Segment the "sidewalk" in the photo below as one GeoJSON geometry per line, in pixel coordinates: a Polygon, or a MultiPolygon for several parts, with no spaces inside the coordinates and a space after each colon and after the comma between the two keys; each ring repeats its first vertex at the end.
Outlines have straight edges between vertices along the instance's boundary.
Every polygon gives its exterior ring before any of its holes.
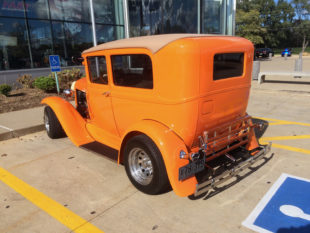
{"type": "Polygon", "coordinates": [[[0,114],[0,141],[9,139],[15,137],[17,137],[36,132],[44,130],[43,118],[43,114],[44,106],[35,108],[16,111],[5,113],[0,114]]]}

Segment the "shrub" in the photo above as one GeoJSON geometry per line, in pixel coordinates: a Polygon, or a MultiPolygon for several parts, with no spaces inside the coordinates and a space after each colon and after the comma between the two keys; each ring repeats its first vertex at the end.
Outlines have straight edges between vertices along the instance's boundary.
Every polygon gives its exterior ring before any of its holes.
{"type": "Polygon", "coordinates": [[[17,80],[17,82],[21,84],[24,88],[33,88],[33,80],[31,75],[27,74],[20,76],[17,80]]]}
{"type": "Polygon", "coordinates": [[[42,90],[46,92],[49,91],[55,90],[56,86],[56,84],[55,79],[54,79],[50,77],[49,77],[41,76],[43,77],[39,77],[35,79],[33,83],[34,87],[35,87],[42,90]]]}
{"type": "MultiPolygon", "coordinates": [[[[71,86],[72,82],[77,80],[81,78],[82,76],[82,72],[78,69],[72,68],[74,69],[69,69],[61,71],[62,72],[57,72],[57,76],[58,78],[60,89],[69,89],[71,86]]],[[[55,77],[54,73],[51,73],[49,76],[50,78],[54,78],[55,77]]]]}
{"type": "Polygon", "coordinates": [[[12,87],[11,86],[6,84],[2,84],[1,86],[0,84],[0,94],[2,94],[6,96],[10,95],[9,94],[12,89],[12,87]]]}

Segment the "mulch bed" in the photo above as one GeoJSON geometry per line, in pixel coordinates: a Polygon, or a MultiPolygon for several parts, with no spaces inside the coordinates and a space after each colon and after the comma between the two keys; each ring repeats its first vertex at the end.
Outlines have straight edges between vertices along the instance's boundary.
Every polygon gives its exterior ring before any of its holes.
{"type": "MultiPolygon", "coordinates": [[[[21,88],[23,89],[12,90],[9,96],[0,95],[0,113],[2,113],[19,110],[42,106],[40,103],[43,98],[51,96],[57,96],[57,93],[46,93],[43,91],[38,89],[32,88],[21,88]]],[[[60,94],[61,97],[64,97],[64,94],[60,94]]]]}

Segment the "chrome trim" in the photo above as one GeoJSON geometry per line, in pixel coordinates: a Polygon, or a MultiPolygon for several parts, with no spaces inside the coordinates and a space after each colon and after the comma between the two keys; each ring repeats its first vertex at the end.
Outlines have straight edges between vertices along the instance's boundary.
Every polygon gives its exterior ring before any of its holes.
{"type": "Polygon", "coordinates": [[[233,168],[224,172],[222,174],[205,181],[201,183],[196,185],[196,190],[194,194],[195,198],[196,197],[204,193],[217,186],[240,173],[240,172],[249,167],[261,159],[270,151],[271,147],[271,142],[267,145],[261,146],[261,150],[255,155],[240,163],[233,168]]]}

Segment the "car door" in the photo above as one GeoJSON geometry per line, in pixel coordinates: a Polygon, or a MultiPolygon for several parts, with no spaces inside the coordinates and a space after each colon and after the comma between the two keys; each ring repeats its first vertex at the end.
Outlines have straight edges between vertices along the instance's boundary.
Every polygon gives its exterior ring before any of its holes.
{"type": "Polygon", "coordinates": [[[87,99],[89,107],[90,113],[90,120],[87,125],[87,128],[90,133],[96,140],[109,146],[114,148],[119,146],[117,142],[119,137],[115,122],[111,101],[111,87],[108,76],[109,76],[107,67],[106,56],[88,56],[87,59],[88,84],[87,99]]]}

